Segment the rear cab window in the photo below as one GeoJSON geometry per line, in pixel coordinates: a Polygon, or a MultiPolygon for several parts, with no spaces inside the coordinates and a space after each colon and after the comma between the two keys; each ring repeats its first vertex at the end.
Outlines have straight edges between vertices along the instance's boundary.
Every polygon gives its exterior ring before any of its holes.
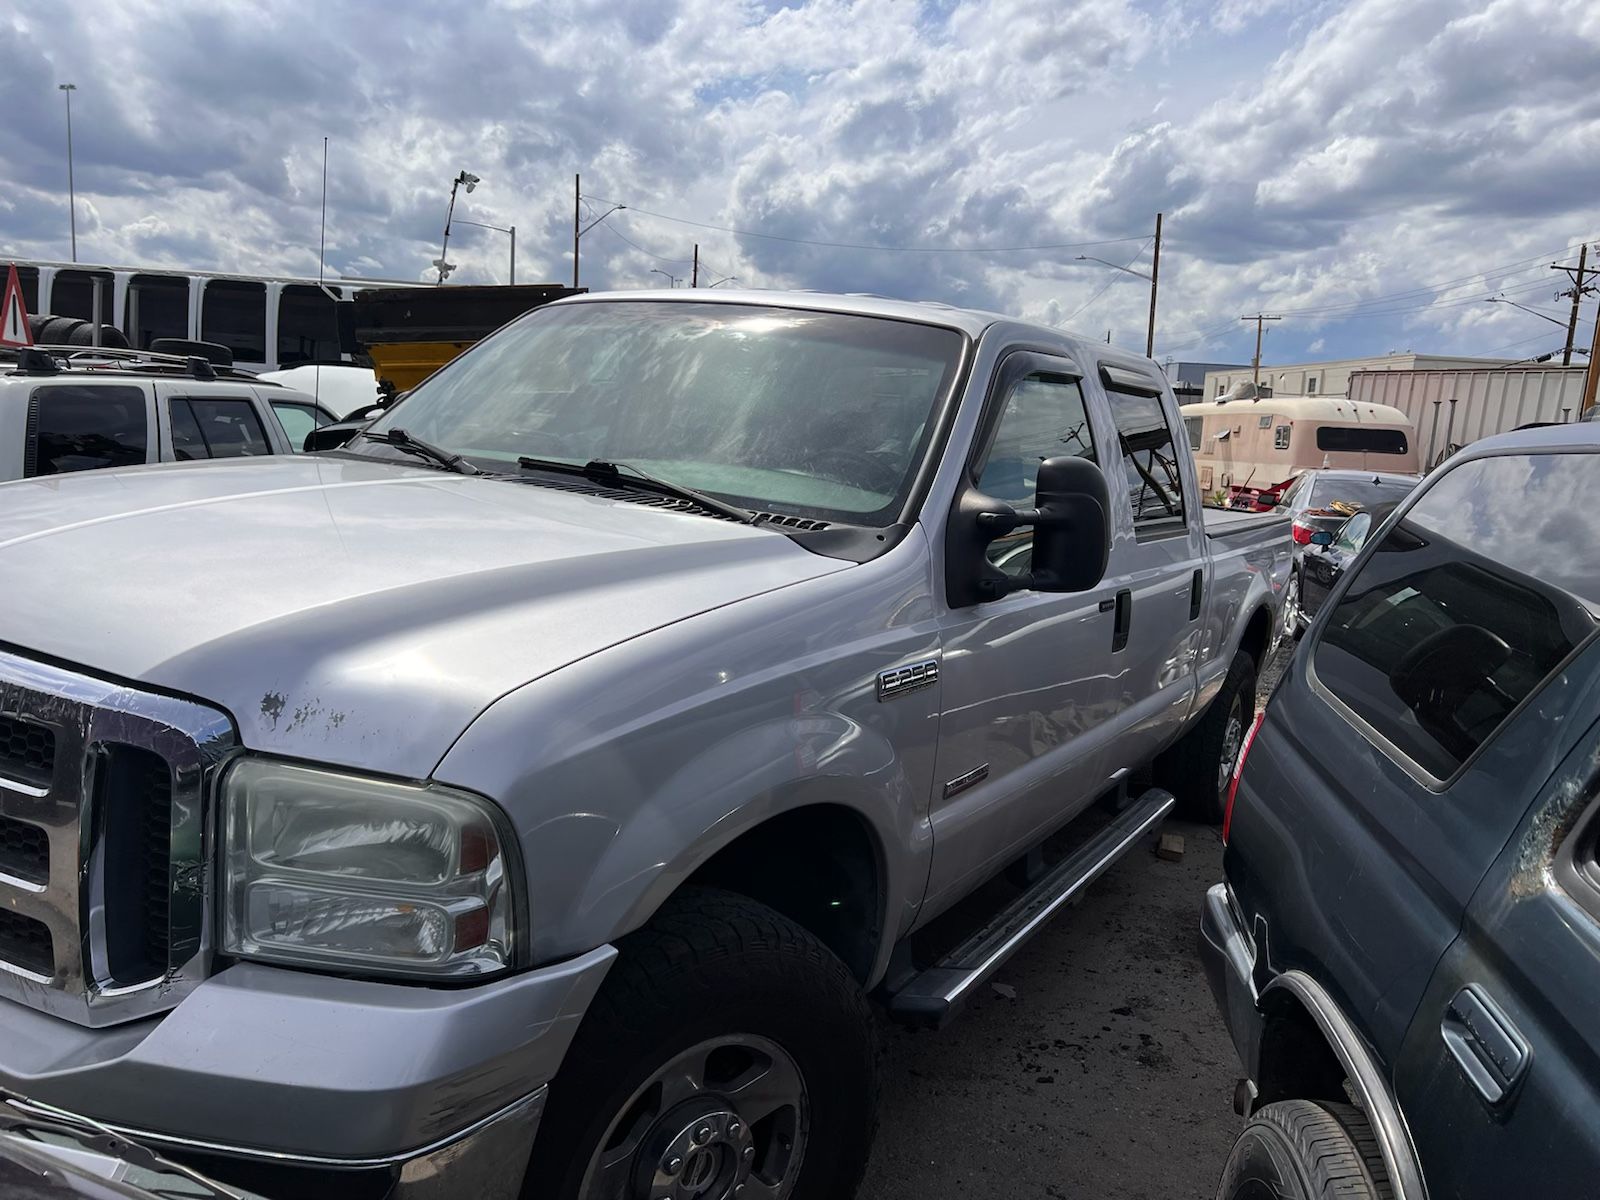
{"type": "Polygon", "coordinates": [[[149,406],[146,391],[138,386],[105,384],[37,386],[30,395],[24,446],[24,478],[95,469],[139,465],[148,461],[150,441],[149,406]]]}
{"type": "Polygon", "coordinates": [[[1140,541],[1187,531],[1177,440],[1162,404],[1160,387],[1140,373],[1102,363],[1099,371],[1117,432],[1136,539],[1140,541]]]}
{"type": "Polygon", "coordinates": [[[1503,455],[1465,462],[1441,476],[1380,542],[1361,565],[1323,627],[1310,659],[1314,680],[1342,712],[1402,765],[1436,783],[1451,779],[1532,695],[1600,629],[1600,492],[1600,456],[1586,453],[1503,455]]]}

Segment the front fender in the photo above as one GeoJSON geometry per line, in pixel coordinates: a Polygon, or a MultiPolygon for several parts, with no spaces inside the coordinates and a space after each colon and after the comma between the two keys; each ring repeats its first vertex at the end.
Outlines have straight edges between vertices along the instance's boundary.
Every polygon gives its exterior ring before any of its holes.
{"type": "Polygon", "coordinates": [[[932,844],[928,815],[938,723],[938,686],[879,701],[875,685],[878,671],[939,657],[938,631],[932,619],[925,539],[915,536],[879,559],[674,624],[564,668],[501,699],[474,722],[437,766],[433,778],[478,791],[501,804],[521,842],[535,961],[543,962],[584,952],[635,929],[702,864],[734,839],[785,811],[817,802],[843,806],[858,814],[880,846],[885,941],[907,929],[925,890],[932,844]]]}

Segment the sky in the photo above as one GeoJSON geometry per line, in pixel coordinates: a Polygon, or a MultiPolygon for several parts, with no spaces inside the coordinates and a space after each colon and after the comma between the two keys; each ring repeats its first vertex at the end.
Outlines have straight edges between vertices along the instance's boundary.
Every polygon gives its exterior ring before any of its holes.
{"type": "MultiPolygon", "coordinates": [[[[465,169],[483,181],[457,201],[457,218],[517,228],[518,281],[570,281],[574,175],[581,172],[585,223],[622,204],[582,238],[582,283],[625,290],[688,281],[693,244],[700,244],[702,284],[876,293],[1001,311],[1144,350],[1148,292],[1155,213],[1164,213],[1156,357],[1248,362],[1257,312],[1273,313],[1264,359],[1279,362],[1403,351],[1529,357],[1560,348],[1564,328],[1490,297],[1501,295],[1564,322],[1566,277],[1550,269],[1600,233],[1600,5],[1540,0],[1158,0],[491,0],[469,4],[110,0],[0,12],[0,259],[69,257],[64,82],[71,82],[80,261],[315,276],[318,264],[323,137],[328,137],[327,274],[432,280],[453,177],[465,169]]],[[[506,282],[506,235],[457,224],[449,247],[453,282],[506,282]]],[[[1588,345],[1592,298],[1577,340],[1588,345]]]]}

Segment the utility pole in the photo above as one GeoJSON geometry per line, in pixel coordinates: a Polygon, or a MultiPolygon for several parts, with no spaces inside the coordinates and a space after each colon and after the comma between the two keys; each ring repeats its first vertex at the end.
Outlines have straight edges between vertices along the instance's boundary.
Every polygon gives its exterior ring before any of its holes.
{"type": "Polygon", "coordinates": [[[693,261],[691,279],[691,288],[698,288],[698,267],[699,263],[698,250],[698,245],[696,242],[693,249],[693,261]]]}
{"type": "Polygon", "coordinates": [[[58,84],[58,90],[65,92],[66,110],[67,154],[69,181],[69,216],[71,240],[71,261],[77,263],[75,220],[75,186],[73,174],[73,155],[71,109],[71,92],[76,90],[76,85],[71,83],[58,84]]]}
{"type": "Polygon", "coordinates": [[[1597,313],[1593,338],[1589,358],[1584,396],[1577,419],[1582,420],[1596,402],[1597,386],[1600,382],[1600,353],[1600,313],[1597,313]]]}
{"type": "Polygon", "coordinates": [[[1147,340],[1147,357],[1153,357],[1153,352],[1160,259],[1163,214],[1158,212],[1156,220],[1151,280],[1151,285],[1147,340]]]}
{"type": "Polygon", "coordinates": [[[1253,316],[1241,316],[1241,321],[1255,321],[1257,326],[1255,353],[1253,360],[1253,383],[1259,389],[1259,379],[1264,322],[1282,320],[1280,316],[1269,316],[1259,313],[1253,316]]]}
{"type": "Polygon", "coordinates": [[[579,254],[581,207],[581,178],[579,174],[575,174],[574,181],[573,258],[573,281],[572,285],[575,290],[579,287],[579,254]]]}
{"type": "Polygon", "coordinates": [[[1572,303],[1567,335],[1562,361],[1563,366],[1570,365],[1582,297],[1595,291],[1594,287],[1584,287],[1587,250],[1585,243],[1580,249],[1579,263],[1575,269],[1553,264],[1551,268],[1567,273],[1574,283],[1569,291],[1558,293],[1558,298],[1570,296],[1572,303]]]}

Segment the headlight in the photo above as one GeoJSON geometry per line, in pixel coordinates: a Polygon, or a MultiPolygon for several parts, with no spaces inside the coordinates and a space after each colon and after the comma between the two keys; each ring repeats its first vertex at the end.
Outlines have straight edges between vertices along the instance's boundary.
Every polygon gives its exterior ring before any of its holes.
{"type": "Polygon", "coordinates": [[[478,976],[513,966],[514,913],[506,850],[489,804],[475,796],[437,786],[422,787],[246,757],[229,768],[222,785],[223,951],[241,957],[389,975],[448,977],[478,976]]]}

